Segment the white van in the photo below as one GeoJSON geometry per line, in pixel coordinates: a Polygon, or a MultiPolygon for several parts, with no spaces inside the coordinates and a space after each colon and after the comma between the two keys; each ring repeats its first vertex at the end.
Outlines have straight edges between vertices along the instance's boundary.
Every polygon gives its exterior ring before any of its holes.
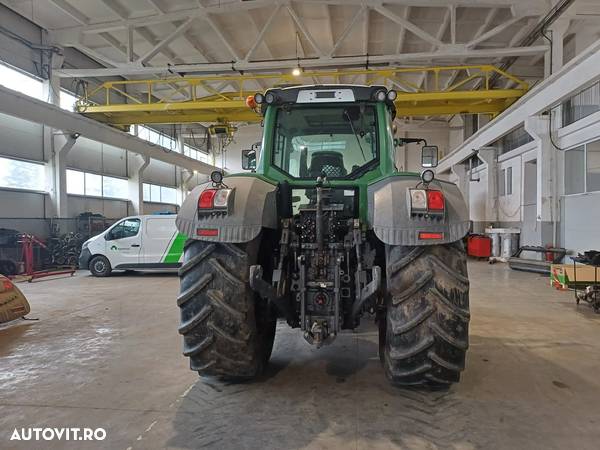
{"type": "Polygon", "coordinates": [[[180,267],[183,254],[183,247],[186,239],[184,235],[179,234],[175,225],[176,214],[160,215],[156,214],[127,217],[116,223],[102,233],[86,241],[83,245],[79,260],[79,269],[89,269],[93,275],[101,277],[107,276],[114,270],[172,270],[180,267]]]}

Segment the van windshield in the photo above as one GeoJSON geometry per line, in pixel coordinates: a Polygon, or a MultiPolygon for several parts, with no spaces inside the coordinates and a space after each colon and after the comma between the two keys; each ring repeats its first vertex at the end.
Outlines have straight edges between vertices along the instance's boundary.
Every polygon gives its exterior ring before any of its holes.
{"type": "Polygon", "coordinates": [[[376,114],[374,106],[366,104],[295,107],[288,110],[280,108],[277,113],[274,141],[273,164],[277,167],[295,178],[315,178],[323,174],[330,178],[348,178],[360,172],[367,166],[372,166],[378,157],[376,129],[376,114]]]}

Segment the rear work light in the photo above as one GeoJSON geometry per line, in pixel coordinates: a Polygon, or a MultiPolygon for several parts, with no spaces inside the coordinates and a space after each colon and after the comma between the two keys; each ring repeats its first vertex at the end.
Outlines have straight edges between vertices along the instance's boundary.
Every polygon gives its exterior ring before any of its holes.
{"type": "Polygon", "coordinates": [[[443,214],[445,210],[445,202],[444,195],[442,191],[423,189],[410,189],[408,199],[409,203],[409,207],[411,214],[432,214],[436,215],[443,214]]]}
{"type": "Polygon", "coordinates": [[[216,189],[212,188],[210,189],[205,189],[200,195],[198,201],[198,209],[199,213],[207,214],[216,213],[230,213],[233,205],[233,198],[234,188],[224,188],[216,189]]]}
{"type": "Polygon", "coordinates": [[[427,198],[426,191],[421,189],[410,189],[410,203],[411,211],[421,211],[425,212],[427,209],[427,198]]]}
{"type": "Polygon", "coordinates": [[[228,206],[228,201],[229,197],[231,194],[231,189],[219,189],[214,196],[213,200],[213,204],[215,208],[227,208],[228,206]]]}

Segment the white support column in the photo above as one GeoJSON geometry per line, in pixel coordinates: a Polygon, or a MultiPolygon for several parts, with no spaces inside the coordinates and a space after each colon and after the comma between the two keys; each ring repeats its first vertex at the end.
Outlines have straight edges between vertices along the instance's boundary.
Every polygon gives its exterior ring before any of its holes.
{"type": "Polygon", "coordinates": [[[465,163],[459,163],[452,166],[451,171],[458,177],[458,181],[457,185],[463,196],[465,202],[467,206],[468,212],[470,209],[470,175],[469,170],[465,163]]]}
{"type": "MultiPolygon", "coordinates": [[[[184,154],[184,148],[185,144],[184,137],[182,130],[180,129],[178,136],[177,134],[177,139],[178,151],[182,154],[184,154]]],[[[219,92],[221,91],[216,91],[219,92]]]]}
{"type": "Polygon", "coordinates": [[[550,27],[552,42],[552,73],[556,72],[562,68],[564,64],[564,37],[569,27],[570,21],[569,19],[559,19],[550,27]]]}
{"type": "Polygon", "coordinates": [[[528,118],[525,122],[525,129],[536,141],[538,145],[537,150],[537,204],[536,217],[538,222],[550,222],[556,219],[556,211],[554,173],[555,151],[550,140],[549,129],[549,115],[543,116],[533,116],[528,118]]]}
{"type": "MultiPolygon", "coordinates": [[[[66,171],[68,154],[76,142],[78,134],[68,135],[66,141],[63,135],[56,134],[58,130],[43,124],[42,128],[43,136],[43,153],[48,162],[46,167],[50,205],[50,216],[64,218],[68,217],[68,202],[66,188],[66,171]]],[[[44,62],[49,66],[49,78],[43,82],[43,94],[48,103],[60,106],[60,78],[54,74],[55,69],[61,69],[65,57],[56,53],[51,53],[44,62]]],[[[44,32],[43,39],[44,44],[50,44],[47,34],[44,32]]]]}
{"type": "Polygon", "coordinates": [[[569,19],[559,19],[549,28],[549,32],[552,43],[552,48],[545,53],[544,67],[545,71],[545,78],[561,69],[564,64],[564,37],[569,27],[570,21],[569,19]]]}
{"type": "MultiPolygon", "coordinates": [[[[60,77],[55,75],[55,69],[61,69],[64,61],[64,56],[56,53],[50,53],[50,56],[44,56],[44,64],[48,64],[50,68],[49,73],[49,78],[43,81],[43,97],[50,103],[54,105],[60,106],[60,77]]],[[[44,158],[51,159],[54,151],[54,143],[53,136],[54,130],[50,127],[43,124],[43,138],[44,158]]],[[[46,46],[52,44],[48,39],[47,33],[43,33],[43,42],[46,46]]]]}
{"type": "Polygon", "coordinates": [[[537,152],[537,188],[536,211],[536,219],[539,224],[539,242],[543,245],[549,244],[558,245],[559,239],[559,225],[560,219],[557,177],[558,178],[557,162],[558,158],[557,152],[551,141],[549,131],[549,115],[529,117],[525,122],[525,129],[536,141],[538,145],[537,152]]]}
{"type": "MultiPolygon", "coordinates": [[[[66,186],[66,180],[67,158],[69,153],[75,144],[78,136],[77,134],[67,135],[66,141],[59,146],[54,143],[53,147],[55,148],[50,163],[47,167],[48,173],[48,178],[52,183],[49,189],[51,209],[51,217],[68,218],[68,202],[66,186]]],[[[62,135],[54,135],[54,139],[60,138],[64,139],[62,135]]]]}
{"type": "Polygon", "coordinates": [[[486,221],[494,222],[498,221],[498,173],[497,150],[495,147],[483,147],[478,150],[478,155],[481,160],[487,164],[487,179],[486,202],[486,221]]]}
{"type": "Polygon", "coordinates": [[[181,174],[182,179],[181,181],[181,185],[179,186],[181,193],[181,197],[183,201],[187,197],[188,191],[192,191],[192,186],[190,186],[190,182],[194,176],[195,175],[193,171],[190,171],[186,169],[182,169],[181,174]]]}
{"type": "Polygon", "coordinates": [[[140,215],[144,213],[143,186],[142,176],[144,171],[150,162],[150,158],[146,156],[136,155],[131,155],[133,156],[129,161],[130,172],[128,181],[129,191],[129,196],[132,206],[132,213],[136,215],[140,215]]]}

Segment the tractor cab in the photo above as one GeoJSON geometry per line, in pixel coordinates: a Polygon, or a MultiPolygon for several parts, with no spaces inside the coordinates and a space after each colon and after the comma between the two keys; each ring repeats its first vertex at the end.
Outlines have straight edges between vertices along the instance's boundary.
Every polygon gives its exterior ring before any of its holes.
{"type": "Polygon", "coordinates": [[[355,180],[370,172],[373,177],[396,170],[393,163],[393,138],[390,125],[395,115],[394,100],[397,94],[381,86],[302,86],[268,90],[264,95],[260,93],[254,96],[254,103],[264,116],[264,134],[263,151],[258,161],[257,172],[277,179],[283,176],[295,180],[314,180],[323,174],[330,180],[355,180]]]}

